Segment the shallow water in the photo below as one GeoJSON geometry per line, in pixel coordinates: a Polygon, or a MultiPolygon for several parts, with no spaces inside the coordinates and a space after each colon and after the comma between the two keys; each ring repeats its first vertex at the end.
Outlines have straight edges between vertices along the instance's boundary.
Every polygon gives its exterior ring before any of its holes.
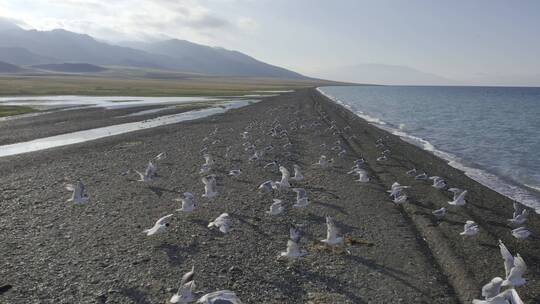
{"type": "Polygon", "coordinates": [[[469,176],[487,186],[509,197],[535,208],[540,208],[540,107],[540,88],[482,87],[419,87],[397,86],[353,86],[351,87],[322,87],[321,91],[371,123],[448,160],[450,165],[464,171],[469,176]]]}
{"type": "Polygon", "coordinates": [[[18,143],[8,145],[0,146],[0,157],[8,156],[38,151],[51,148],[80,143],[107,137],[145,129],[197,119],[224,112],[228,110],[245,106],[256,101],[254,100],[242,100],[240,101],[234,101],[223,103],[218,107],[214,107],[175,114],[162,116],[152,119],[148,119],[143,121],[121,124],[86,130],[69,133],[18,143]]]}

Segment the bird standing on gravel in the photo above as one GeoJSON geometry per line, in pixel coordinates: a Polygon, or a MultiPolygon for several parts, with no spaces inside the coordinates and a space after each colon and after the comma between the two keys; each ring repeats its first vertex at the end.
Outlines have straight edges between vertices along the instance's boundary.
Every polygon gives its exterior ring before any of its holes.
{"type": "Polygon", "coordinates": [[[214,176],[210,175],[211,176],[204,177],[203,176],[202,181],[205,186],[205,193],[201,196],[206,198],[211,199],[218,195],[217,190],[217,182],[214,176]]]}
{"type": "Polygon", "coordinates": [[[281,214],[284,210],[283,204],[282,206],[283,201],[279,199],[273,199],[274,203],[270,206],[270,210],[266,212],[267,214],[272,215],[277,215],[281,214]]]}
{"type": "Polygon", "coordinates": [[[521,213],[514,212],[513,218],[512,219],[508,219],[509,222],[516,225],[520,225],[525,223],[528,219],[529,212],[527,209],[523,209],[521,212],[521,213]]]}
{"type": "Polygon", "coordinates": [[[85,194],[85,187],[81,180],[78,180],[76,185],[69,184],[65,186],[66,190],[71,191],[73,192],[71,198],[66,201],[71,202],[72,202],[76,204],[82,204],[88,201],[89,198],[87,194],[85,194]]]}
{"type": "Polygon", "coordinates": [[[324,169],[329,167],[333,160],[328,160],[326,156],[325,155],[321,155],[318,162],[313,165],[317,165],[324,169]]]}
{"type": "Polygon", "coordinates": [[[260,192],[267,193],[272,192],[273,186],[274,181],[264,181],[258,188],[258,189],[260,192]]]}
{"type": "Polygon", "coordinates": [[[334,246],[339,245],[343,243],[343,237],[339,237],[337,236],[338,232],[338,229],[335,224],[333,220],[330,216],[327,216],[326,218],[327,234],[327,238],[320,241],[330,246],[334,246]]]}
{"type": "Polygon", "coordinates": [[[190,192],[183,192],[184,198],[177,200],[182,202],[182,205],[180,209],[177,209],[177,211],[179,211],[189,213],[193,212],[195,205],[194,197],[192,193],[190,192]]]}
{"type": "Polygon", "coordinates": [[[157,220],[153,227],[149,229],[147,229],[143,231],[147,236],[151,236],[160,233],[166,232],[166,231],[170,224],[169,223],[170,218],[174,215],[173,214],[169,214],[157,220]]]}
{"type": "Polygon", "coordinates": [[[231,176],[236,178],[236,177],[240,176],[242,172],[241,171],[240,169],[232,169],[234,170],[230,170],[228,174],[228,176],[231,176]]]}
{"type": "Polygon", "coordinates": [[[308,199],[306,190],[303,188],[293,188],[292,190],[297,194],[296,199],[296,203],[292,206],[296,208],[301,208],[305,207],[309,205],[309,201],[308,199]]]}
{"type": "Polygon", "coordinates": [[[524,239],[528,238],[531,234],[531,232],[525,227],[518,227],[520,228],[513,229],[511,232],[511,233],[515,238],[520,239],[524,239]]]}
{"type": "Polygon", "coordinates": [[[469,220],[465,223],[464,227],[464,231],[459,234],[461,235],[465,235],[470,236],[475,235],[479,232],[479,228],[477,224],[473,221],[469,220]]]}
{"type": "Polygon", "coordinates": [[[294,171],[294,176],[290,179],[298,182],[304,180],[304,177],[300,170],[301,169],[299,165],[295,164],[293,165],[294,171]]]}
{"type": "Polygon", "coordinates": [[[146,169],[144,174],[136,170],[134,171],[139,175],[140,179],[138,181],[144,182],[148,182],[153,181],[153,180],[157,175],[157,166],[155,165],[150,161],[149,162],[146,169]]]}
{"type": "Polygon", "coordinates": [[[450,191],[453,189],[460,190],[456,192],[454,192],[453,200],[449,202],[448,203],[448,204],[456,206],[462,206],[466,204],[465,197],[466,193],[467,195],[467,190],[463,190],[455,188],[450,188],[449,191],[450,191]]]}
{"type": "Polygon", "coordinates": [[[283,166],[280,166],[279,169],[282,175],[281,180],[279,181],[274,182],[272,186],[273,186],[274,189],[282,190],[280,189],[286,189],[290,188],[289,178],[290,176],[288,169],[283,166]]]}
{"type": "Polygon", "coordinates": [[[227,213],[223,213],[213,221],[208,224],[208,228],[215,227],[216,227],[223,233],[228,233],[230,229],[231,222],[232,222],[230,217],[227,213]]]}

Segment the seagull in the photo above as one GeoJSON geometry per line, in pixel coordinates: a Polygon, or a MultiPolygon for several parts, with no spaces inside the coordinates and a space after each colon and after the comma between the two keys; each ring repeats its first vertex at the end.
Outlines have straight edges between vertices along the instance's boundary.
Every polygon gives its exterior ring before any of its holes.
{"type": "Polygon", "coordinates": [[[294,175],[291,179],[291,180],[296,181],[300,181],[304,180],[304,177],[300,170],[300,166],[296,164],[294,166],[293,164],[294,171],[294,175]]]}
{"type": "Polygon", "coordinates": [[[527,221],[529,212],[527,209],[523,209],[522,213],[516,214],[518,212],[514,212],[514,216],[512,219],[508,219],[509,222],[513,224],[519,225],[523,224],[527,221]]]}
{"type": "Polygon", "coordinates": [[[386,161],[388,159],[386,155],[382,155],[375,160],[378,162],[386,161]]]}
{"type": "Polygon", "coordinates": [[[422,173],[420,174],[415,176],[415,179],[418,180],[426,180],[428,179],[428,175],[426,173],[422,173]]]}
{"type": "Polygon", "coordinates": [[[328,160],[325,155],[321,155],[318,162],[313,165],[318,165],[322,168],[326,168],[330,165],[333,160],[328,160]]]}
{"type": "Polygon", "coordinates": [[[410,188],[410,186],[403,186],[398,183],[399,182],[395,182],[391,185],[391,189],[386,191],[391,194],[388,196],[393,197],[401,196],[401,192],[403,189],[410,188]]]}
{"type": "Polygon", "coordinates": [[[402,195],[396,196],[394,197],[393,201],[394,203],[399,204],[406,203],[407,201],[407,197],[408,199],[407,195],[403,194],[402,195]]]}
{"type": "Polygon", "coordinates": [[[293,188],[292,190],[297,194],[296,198],[296,202],[293,206],[293,207],[298,208],[306,207],[309,203],[306,190],[303,188],[293,188]]]}
{"type": "Polygon", "coordinates": [[[89,197],[85,192],[85,187],[81,180],[78,180],[76,185],[69,184],[65,186],[66,190],[71,191],[73,192],[71,198],[66,201],[68,202],[72,202],[76,204],[82,204],[88,201],[89,197]]]}
{"type": "Polygon", "coordinates": [[[301,257],[307,254],[306,250],[301,249],[298,243],[290,239],[287,242],[287,246],[286,251],[282,252],[281,251],[280,257],[292,258],[296,258],[301,257]]]}
{"type": "Polygon", "coordinates": [[[266,181],[262,183],[258,188],[259,191],[269,193],[267,192],[272,192],[274,182],[272,181],[266,181]]]}
{"type": "Polygon", "coordinates": [[[462,206],[466,204],[465,197],[466,193],[467,195],[467,190],[465,190],[460,193],[456,192],[454,192],[454,196],[453,201],[448,202],[448,204],[458,206],[462,206]]]}
{"type": "Polygon", "coordinates": [[[269,167],[274,167],[274,168],[278,167],[278,163],[275,161],[268,163],[263,166],[264,170],[265,169],[269,167]]]}
{"type": "Polygon", "coordinates": [[[218,291],[207,294],[198,299],[197,303],[208,304],[242,304],[241,300],[238,298],[234,292],[227,290],[220,290],[222,291],[218,291]]]}
{"type": "Polygon", "coordinates": [[[144,174],[136,170],[135,171],[140,177],[139,181],[144,182],[149,182],[153,180],[157,175],[157,166],[155,166],[150,160],[149,162],[146,169],[144,174]]]}
{"type": "Polygon", "coordinates": [[[183,192],[184,198],[180,199],[177,199],[177,201],[181,201],[182,203],[182,205],[180,209],[177,209],[177,211],[185,212],[187,213],[191,213],[194,209],[195,205],[194,198],[193,194],[190,192],[183,192]]]}
{"type": "Polygon", "coordinates": [[[183,275],[180,282],[180,287],[177,292],[177,293],[173,295],[169,301],[171,303],[175,303],[186,304],[194,301],[194,297],[193,292],[195,288],[195,284],[193,279],[194,277],[194,267],[193,265],[191,271],[183,275]]]}
{"type": "Polygon", "coordinates": [[[169,226],[169,221],[173,214],[169,214],[157,220],[153,227],[149,229],[144,230],[143,233],[146,233],[147,236],[152,236],[152,235],[165,232],[169,226]]]}
{"type": "Polygon", "coordinates": [[[459,234],[461,235],[465,235],[470,236],[475,235],[479,232],[479,228],[477,224],[474,221],[468,220],[464,226],[464,231],[459,234]]]}
{"type": "Polygon", "coordinates": [[[500,293],[501,286],[503,281],[505,281],[503,279],[499,277],[494,277],[490,282],[483,286],[482,291],[482,296],[487,300],[492,298],[496,296],[500,293]]]}
{"type": "Polygon", "coordinates": [[[202,178],[202,181],[205,186],[205,193],[201,196],[206,198],[211,199],[218,195],[217,190],[217,183],[215,178],[212,174],[210,176],[202,178]]]}
{"type": "Polygon", "coordinates": [[[276,215],[281,214],[284,210],[283,204],[282,206],[283,201],[279,199],[273,199],[273,201],[274,203],[270,206],[270,210],[266,212],[267,214],[272,215],[276,215]]]}
{"type": "Polygon", "coordinates": [[[522,304],[524,303],[519,296],[516,290],[512,288],[513,289],[508,289],[491,298],[484,300],[482,300],[474,299],[472,303],[475,304],[522,304]]]}
{"type": "Polygon", "coordinates": [[[279,181],[274,182],[272,186],[273,186],[274,189],[279,189],[283,188],[286,189],[290,187],[290,184],[288,180],[290,176],[289,170],[284,167],[285,166],[280,166],[279,169],[282,175],[281,180],[279,181]]]}
{"type": "Polygon", "coordinates": [[[410,176],[415,176],[417,172],[417,169],[415,168],[412,169],[407,171],[406,174],[410,176]]]}
{"type": "Polygon", "coordinates": [[[300,240],[301,236],[301,232],[299,228],[294,225],[291,225],[289,231],[291,241],[292,240],[296,243],[298,243],[300,240]]]}
{"type": "Polygon", "coordinates": [[[440,218],[444,217],[446,213],[446,208],[443,207],[439,209],[433,211],[432,213],[435,217],[440,218]]]}
{"type": "Polygon", "coordinates": [[[240,176],[242,172],[241,171],[240,169],[232,169],[234,170],[230,170],[228,174],[229,176],[236,177],[240,176]]]}
{"type": "Polygon", "coordinates": [[[205,160],[205,164],[208,166],[212,166],[215,162],[212,157],[209,153],[204,154],[203,156],[205,160]]]}
{"type": "Polygon", "coordinates": [[[513,206],[514,207],[513,218],[515,218],[519,215],[522,214],[523,210],[525,209],[522,204],[518,203],[519,202],[514,201],[513,206]]]}
{"type": "Polygon", "coordinates": [[[513,258],[513,266],[510,270],[506,278],[502,283],[502,286],[514,286],[512,287],[520,286],[526,284],[526,280],[522,277],[525,272],[526,272],[527,268],[527,267],[522,257],[518,254],[513,258]]]}
{"type": "Polygon", "coordinates": [[[365,183],[370,181],[370,178],[368,176],[366,171],[362,169],[360,169],[355,172],[359,175],[357,176],[359,176],[357,180],[356,181],[360,182],[365,183]]]}
{"type": "Polygon", "coordinates": [[[525,227],[518,227],[520,228],[513,229],[511,232],[511,233],[515,238],[520,239],[524,239],[528,238],[531,234],[531,232],[525,227]]]}
{"type": "Polygon", "coordinates": [[[230,230],[231,220],[230,215],[229,217],[228,213],[223,213],[213,221],[208,224],[208,228],[215,227],[219,228],[219,229],[222,233],[226,233],[230,230]]]}
{"type": "Polygon", "coordinates": [[[433,177],[429,177],[429,179],[433,180],[433,184],[432,186],[438,189],[442,189],[446,188],[446,181],[442,178],[438,176],[431,176],[433,177]]]}
{"type": "Polygon", "coordinates": [[[338,245],[343,243],[343,237],[339,237],[337,236],[338,232],[338,228],[336,227],[334,222],[332,218],[328,216],[326,217],[327,233],[327,238],[320,241],[327,244],[327,245],[334,246],[338,245]]]}

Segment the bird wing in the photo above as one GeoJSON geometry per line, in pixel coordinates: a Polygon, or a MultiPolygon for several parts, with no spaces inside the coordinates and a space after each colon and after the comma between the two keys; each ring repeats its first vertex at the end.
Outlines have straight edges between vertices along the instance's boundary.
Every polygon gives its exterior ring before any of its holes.
{"type": "Polygon", "coordinates": [[[66,184],[65,187],[66,190],[70,191],[74,191],[75,189],[74,185],[72,184],[66,184]]]}
{"type": "Polygon", "coordinates": [[[508,277],[510,273],[510,271],[514,265],[514,258],[513,256],[507,248],[502,242],[503,241],[499,240],[499,244],[500,252],[504,261],[505,272],[505,276],[508,277]]]}
{"type": "Polygon", "coordinates": [[[514,266],[511,270],[510,272],[510,276],[514,275],[518,275],[520,277],[526,272],[527,268],[527,267],[522,257],[518,254],[517,255],[514,259],[514,266]]]}
{"type": "Polygon", "coordinates": [[[180,285],[184,285],[189,282],[192,281],[193,281],[194,275],[194,267],[193,265],[191,271],[188,272],[183,275],[181,279],[180,285]]]}
{"type": "Polygon", "coordinates": [[[156,225],[162,225],[168,222],[169,220],[173,215],[174,214],[171,214],[167,215],[161,218],[156,221],[156,225]]]}
{"type": "Polygon", "coordinates": [[[513,288],[511,289],[509,289],[504,292],[505,294],[505,298],[512,304],[522,304],[524,303],[519,296],[519,295],[515,289],[513,288]]]}

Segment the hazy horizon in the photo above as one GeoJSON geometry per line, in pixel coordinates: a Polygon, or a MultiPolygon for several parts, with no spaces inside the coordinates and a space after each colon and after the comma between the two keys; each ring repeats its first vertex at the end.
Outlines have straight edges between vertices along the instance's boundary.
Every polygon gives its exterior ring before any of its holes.
{"type": "Polygon", "coordinates": [[[346,0],[332,4],[325,1],[213,0],[143,0],[134,5],[132,1],[76,0],[17,0],[0,0],[0,16],[26,29],[50,30],[59,28],[89,35],[104,41],[116,43],[124,41],[151,41],[177,38],[203,44],[241,51],[260,60],[310,76],[344,81],[371,82],[369,75],[380,75],[374,78],[379,84],[395,84],[396,79],[403,84],[427,84],[446,84],[441,80],[448,79],[448,84],[483,85],[540,86],[540,42],[537,38],[540,31],[540,2],[532,1],[509,2],[505,1],[457,1],[450,3],[426,1],[359,1],[346,0]],[[358,65],[374,69],[354,73],[354,67],[358,65]]]}

